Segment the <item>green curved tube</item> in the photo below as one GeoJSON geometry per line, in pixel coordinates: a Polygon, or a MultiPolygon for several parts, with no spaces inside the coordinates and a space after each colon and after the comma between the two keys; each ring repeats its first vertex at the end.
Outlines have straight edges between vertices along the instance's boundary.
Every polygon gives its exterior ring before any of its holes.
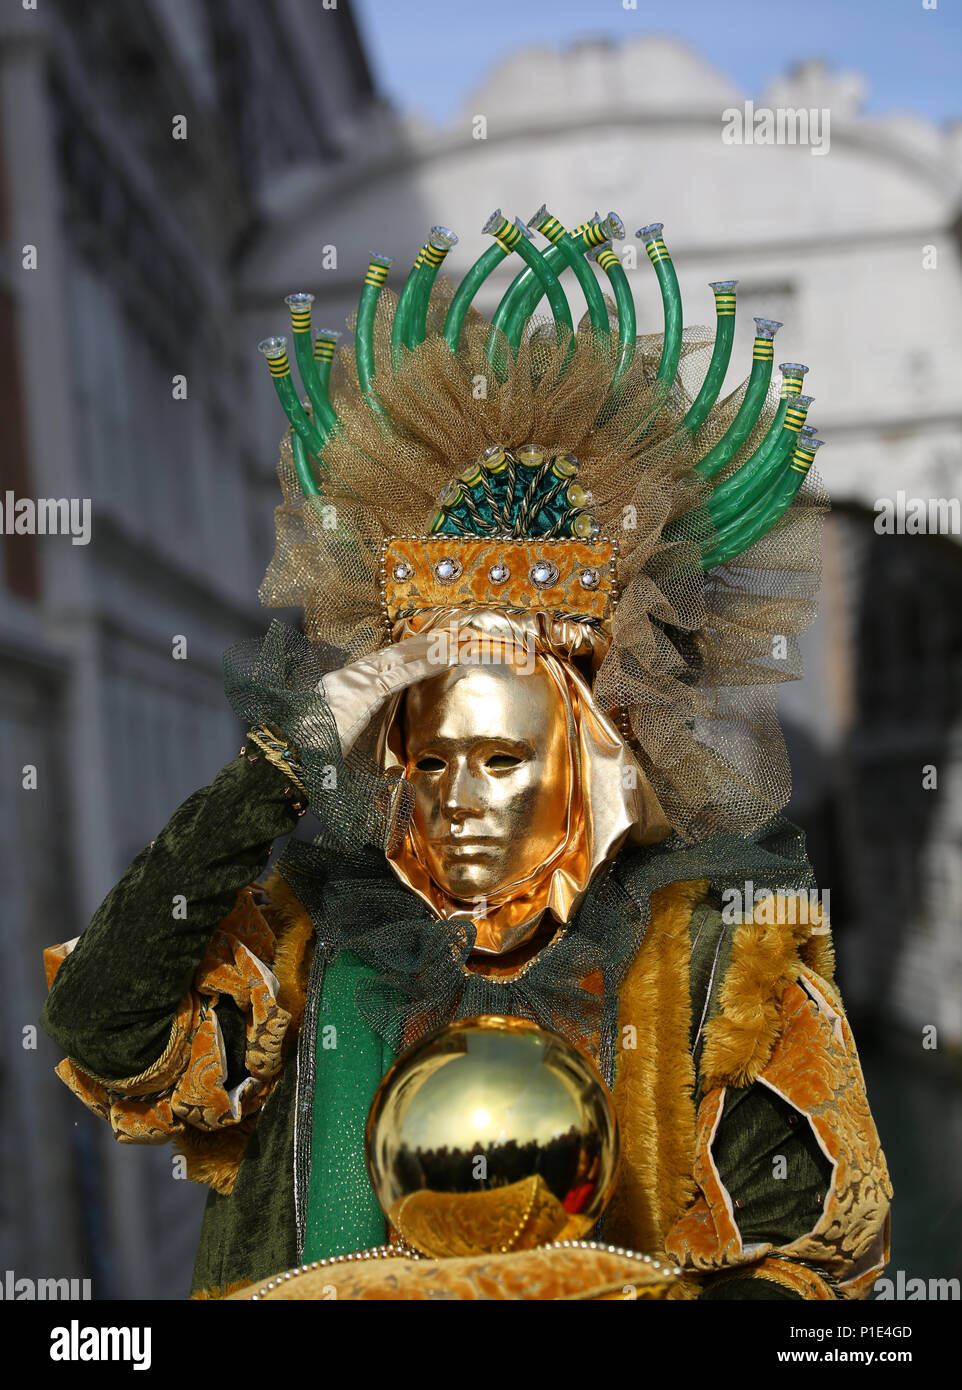
{"type": "Polygon", "coordinates": [[[773,424],[758,450],[730,477],[717,486],[707,504],[716,528],[720,529],[756,502],[782,472],[799,441],[799,434],[813,397],[793,396],[785,397],[780,403],[773,424]]]}
{"type": "Polygon", "coordinates": [[[337,416],[326,393],[322,388],[314,360],[312,335],[309,328],[306,332],[294,332],[293,336],[296,359],[301,377],[314,412],[314,419],[326,435],[338,424],[337,416]]]}
{"type": "Polygon", "coordinates": [[[400,361],[400,348],[406,345],[411,325],[411,314],[416,283],[424,251],[422,247],[406,279],[399,297],[392,326],[391,347],[392,365],[396,369],[400,361]]]}
{"type": "Polygon", "coordinates": [[[374,254],[370,259],[360,296],[355,337],[355,356],[360,387],[366,399],[373,401],[372,385],[374,370],[373,328],[378,300],[392,262],[392,258],[374,254]]]}
{"type": "Polygon", "coordinates": [[[720,530],[714,548],[702,556],[702,568],[707,570],[726,563],[741,554],[772,529],[791,504],[798,492],[822,441],[810,438],[797,444],[792,460],[768,490],[749,510],[720,530]]]}
{"type": "Polygon", "coordinates": [[[410,313],[410,324],[406,345],[412,349],[425,340],[426,320],[430,296],[439,268],[450,250],[458,241],[457,236],[447,228],[434,226],[422,254],[422,258],[412,293],[412,305],[410,313]]]}
{"type": "MultiPolygon", "coordinates": [[[[515,349],[520,340],[525,324],[534,312],[545,291],[533,270],[525,268],[513,280],[506,293],[516,305],[505,326],[506,337],[515,349]]],[[[612,236],[623,237],[624,227],[616,213],[609,213],[607,218],[583,224],[569,233],[569,238],[576,248],[586,253],[605,244],[612,236]]],[[[544,262],[558,275],[566,262],[559,247],[551,246],[542,253],[544,262]]],[[[634,326],[634,307],[627,279],[621,271],[630,308],[631,322],[634,326]]],[[[634,328],[632,328],[632,350],[634,345],[634,328]]]]}
{"type": "Polygon", "coordinates": [[[326,392],[322,387],[315,362],[310,308],[314,295],[300,293],[287,296],[286,301],[290,310],[295,356],[302,382],[312,406],[315,421],[326,434],[336,426],[337,418],[326,392]]]}
{"type": "Polygon", "coordinates": [[[720,391],[730,363],[734,334],[736,306],[735,288],[739,281],[711,282],[715,298],[716,316],[716,333],[711,360],[702,385],[684,420],[684,425],[693,432],[699,428],[713,407],[720,391]]]}
{"type": "Polygon", "coordinates": [[[319,330],[315,338],[314,347],[314,356],[317,373],[323,389],[330,398],[330,376],[337,342],[341,335],[337,330],[319,330]]]}
{"type": "MultiPolygon", "coordinates": [[[[545,294],[544,286],[533,270],[526,265],[511,282],[500,303],[510,305],[505,314],[503,331],[513,351],[517,352],[525,325],[539,302],[545,294]]],[[[550,245],[542,254],[543,261],[557,276],[562,268],[561,251],[550,245]]]]}
{"type": "Polygon", "coordinates": [[[474,263],[462,279],[449,308],[444,327],[443,334],[452,352],[457,352],[465,317],[482,284],[509,253],[508,249],[497,243],[488,248],[474,263]]]}
{"type": "MultiPolygon", "coordinates": [[[[497,211],[483,230],[490,232],[507,249],[518,252],[538,279],[542,293],[547,293],[555,316],[556,332],[559,324],[566,326],[573,338],[573,326],[567,301],[557,277],[545,264],[545,257],[530,245],[528,229],[517,218],[512,225],[497,211]]],[[[500,302],[493,318],[485,349],[488,361],[500,376],[508,364],[495,360],[500,334],[505,333],[506,324],[513,310],[512,292],[517,280],[517,276],[500,302]]],[[[565,367],[574,345],[570,341],[565,367]]]]}
{"type": "Polygon", "coordinates": [[[276,392],[290,424],[304,441],[310,453],[319,457],[326,439],[310,420],[295,391],[284,338],[270,338],[259,343],[259,349],[266,358],[276,392]]]}
{"type": "Polygon", "coordinates": [[[715,493],[708,501],[708,509],[716,529],[719,533],[733,521],[748,514],[748,510],[765,494],[787,465],[797,441],[795,430],[783,428],[785,402],[781,402],[776,419],[777,430],[773,438],[771,430],[760,448],[727,482],[738,480],[740,487],[719,499],[715,493]],[[742,474],[750,465],[754,465],[750,475],[742,479],[742,474]]]}
{"type": "Polygon", "coordinates": [[[694,467],[703,477],[710,478],[723,469],[742,446],[754,427],[764,404],[770,383],[773,365],[773,335],[781,325],[767,320],[755,318],[758,328],[753,347],[753,364],[744,399],[734,419],[720,441],[694,467]]]}
{"type": "Polygon", "coordinates": [[[634,357],[637,326],[634,303],[628,280],[618,257],[607,242],[587,253],[590,258],[594,259],[606,275],[614,293],[618,313],[619,333],[619,353],[612,379],[612,393],[634,357]]]}
{"type": "MultiPolygon", "coordinates": [[[[512,247],[526,262],[537,278],[543,294],[547,295],[556,324],[565,328],[572,334],[574,330],[570,309],[565,293],[556,273],[546,261],[545,255],[531,245],[526,228],[518,221],[514,224],[521,234],[516,244],[512,247]]],[[[513,284],[506,292],[496,310],[492,322],[494,327],[505,332],[505,323],[515,306],[511,303],[513,284]]]]}
{"type": "Polygon", "coordinates": [[[610,330],[607,307],[596,279],[585,259],[583,250],[578,248],[566,229],[543,205],[527,225],[542,233],[559,253],[566,265],[572,269],[584,293],[593,330],[610,337],[610,330]]]}
{"type": "Polygon", "coordinates": [[[276,391],[290,423],[304,441],[311,453],[316,456],[322,451],[326,436],[321,434],[310,420],[297,396],[289,370],[285,377],[272,375],[276,391]]]}
{"type": "Polygon", "coordinates": [[[657,378],[666,381],[670,387],[674,381],[680,356],[683,322],[683,311],[680,289],[672,261],[661,235],[663,224],[655,223],[639,230],[636,235],[643,240],[657,276],[662,297],[664,320],[662,349],[657,378]]]}
{"type": "Polygon", "coordinates": [[[305,496],[320,495],[320,489],[314,477],[310,462],[310,458],[307,447],[302,437],[296,431],[292,431],[292,450],[295,468],[301,489],[305,496]]]}

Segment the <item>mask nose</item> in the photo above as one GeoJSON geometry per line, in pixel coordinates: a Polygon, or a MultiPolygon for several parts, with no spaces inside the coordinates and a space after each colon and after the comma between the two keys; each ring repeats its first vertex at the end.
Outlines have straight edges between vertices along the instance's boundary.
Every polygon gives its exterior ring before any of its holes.
{"type": "Polygon", "coordinates": [[[462,820],[471,815],[478,814],[483,811],[483,800],[479,795],[478,779],[473,775],[466,758],[456,758],[449,763],[442,793],[441,804],[443,812],[447,818],[453,821],[462,820]]]}

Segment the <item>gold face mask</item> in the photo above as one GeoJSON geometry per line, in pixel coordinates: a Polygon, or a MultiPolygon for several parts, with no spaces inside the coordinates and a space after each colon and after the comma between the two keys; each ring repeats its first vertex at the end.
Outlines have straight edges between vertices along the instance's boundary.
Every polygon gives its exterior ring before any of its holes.
{"type": "Polygon", "coordinates": [[[402,713],[405,773],[416,791],[412,836],[417,855],[444,895],[469,903],[501,895],[522,884],[557,854],[566,839],[572,776],[566,705],[554,681],[540,666],[528,671],[514,663],[482,667],[458,666],[410,690],[402,713]]]}
{"type": "Polygon", "coordinates": [[[442,919],[469,918],[475,923],[475,953],[505,957],[535,936],[546,912],[560,928],[570,921],[592,879],[629,833],[650,843],[667,832],[661,810],[615,728],[597,711],[584,680],[539,637],[538,631],[501,612],[440,613],[412,631],[437,630],[470,642],[455,665],[411,687],[386,709],[379,742],[381,766],[402,772],[415,789],[415,809],[403,842],[388,855],[396,875],[442,919]]]}

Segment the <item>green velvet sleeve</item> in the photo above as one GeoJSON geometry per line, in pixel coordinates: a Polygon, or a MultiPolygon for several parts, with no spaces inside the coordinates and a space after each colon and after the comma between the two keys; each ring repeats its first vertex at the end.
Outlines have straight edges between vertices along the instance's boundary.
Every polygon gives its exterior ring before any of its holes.
{"type": "Polygon", "coordinates": [[[218,922],[231,910],[239,890],[263,873],[275,838],[290,833],[298,821],[285,792],[289,780],[266,759],[239,757],[223,768],[210,786],[198,790],[183,803],[149,847],[143,849],[105,899],[75,947],[60,966],[40,1017],[42,1026],[67,1055],[97,1078],[111,1080],[140,1074],[163,1054],[179,1003],[188,989],[218,922]]]}
{"type": "MultiPolygon", "coordinates": [[[[819,1147],[810,1125],[791,1105],[758,1083],[748,1088],[728,1088],[723,1111],[711,1150],[722,1182],[732,1199],[736,1222],[744,1245],[769,1242],[777,1249],[805,1235],[816,1225],[831,1179],[831,1165],[819,1147]]],[[[801,1295],[763,1278],[728,1278],[707,1286],[699,1297],[709,1299],[799,1299],[801,1295]]]]}
{"type": "Polygon", "coordinates": [[[830,1162],[820,1148],[809,1122],[789,1103],[758,1082],[749,1088],[726,1090],[723,1113],[711,1148],[719,1175],[735,1206],[735,1219],[744,1245],[770,1242],[777,1248],[803,1237],[817,1224],[833,1173],[830,1162]]]}

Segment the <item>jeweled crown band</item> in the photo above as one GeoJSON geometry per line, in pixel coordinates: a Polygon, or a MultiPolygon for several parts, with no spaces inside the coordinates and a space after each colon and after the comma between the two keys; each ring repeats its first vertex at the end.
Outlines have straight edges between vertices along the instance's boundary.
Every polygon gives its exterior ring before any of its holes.
{"type": "Polygon", "coordinates": [[[600,624],[610,621],[616,601],[615,546],[610,540],[465,538],[437,537],[392,537],[384,543],[382,559],[382,588],[385,616],[390,623],[419,611],[449,607],[544,612],[588,620],[600,624]]]}

